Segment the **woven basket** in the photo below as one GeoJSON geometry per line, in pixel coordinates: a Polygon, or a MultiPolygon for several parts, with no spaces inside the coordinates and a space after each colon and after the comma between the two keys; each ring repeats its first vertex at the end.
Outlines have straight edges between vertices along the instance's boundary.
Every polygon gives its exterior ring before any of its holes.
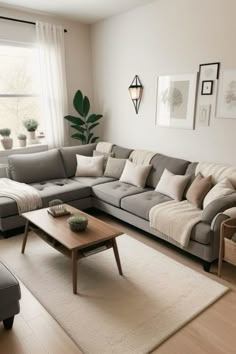
{"type": "Polygon", "coordinates": [[[224,260],[234,265],[236,265],[236,242],[232,241],[231,239],[225,238],[224,239],[224,260]]]}

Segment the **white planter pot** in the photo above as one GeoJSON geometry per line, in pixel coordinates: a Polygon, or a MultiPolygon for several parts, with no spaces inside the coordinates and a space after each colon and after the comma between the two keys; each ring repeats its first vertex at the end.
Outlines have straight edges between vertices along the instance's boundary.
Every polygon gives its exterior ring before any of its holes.
{"type": "Polygon", "coordinates": [[[22,140],[18,139],[19,148],[20,147],[25,147],[26,145],[26,140],[22,140]]]}
{"type": "Polygon", "coordinates": [[[28,131],[28,143],[29,145],[36,144],[38,143],[38,139],[36,137],[35,131],[28,131]]]}
{"type": "Polygon", "coordinates": [[[1,139],[1,142],[4,149],[7,150],[12,149],[13,143],[13,139],[11,138],[4,138],[6,139],[1,139]]]}

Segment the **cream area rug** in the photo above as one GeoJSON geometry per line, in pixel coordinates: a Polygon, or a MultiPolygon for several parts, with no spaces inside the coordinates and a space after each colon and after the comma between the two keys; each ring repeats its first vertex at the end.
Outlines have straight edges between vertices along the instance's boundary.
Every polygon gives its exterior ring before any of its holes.
{"type": "Polygon", "coordinates": [[[119,276],[112,250],[105,251],[78,261],[78,295],[73,295],[71,279],[71,261],[56,251],[35,235],[31,233],[28,239],[24,256],[20,253],[22,236],[18,236],[0,241],[0,260],[10,268],[73,339],[85,354],[144,354],[149,353],[180,328],[223,295],[228,289],[220,284],[193,270],[180,264],[168,257],[126,235],[120,236],[117,240],[124,276],[119,276]]]}

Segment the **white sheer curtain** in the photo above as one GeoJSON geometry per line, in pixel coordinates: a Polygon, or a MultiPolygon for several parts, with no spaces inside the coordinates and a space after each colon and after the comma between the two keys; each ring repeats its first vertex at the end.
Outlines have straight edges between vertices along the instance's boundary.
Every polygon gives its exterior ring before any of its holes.
{"type": "Polygon", "coordinates": [[[68,135],[67,126],[64,117],[67,113],[67,90],[66,85],[65,62],[64,39],[64,30],[61,26],[40,22],[36,22],[36,28],[37,38],[39,46],[40,56],[40,69],[42,86],[43,116],[46,138],[50,149],[51,148],[57,148],[66,145],[68,140],[68,135]]]}

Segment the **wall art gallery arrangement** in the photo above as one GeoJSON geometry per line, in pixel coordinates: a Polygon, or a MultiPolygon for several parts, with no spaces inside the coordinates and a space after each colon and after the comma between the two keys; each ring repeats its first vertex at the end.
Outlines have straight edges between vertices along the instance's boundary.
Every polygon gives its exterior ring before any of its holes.
{"type": "Polygon", "coordinates": [[[156,121],[159,126],[175,128],[190,129],[194,129],[194,119],[197,110],[197,126],[202,127],[207,127],[210,123],[210,117],[213,112],[211,103],[213,102],[216,109],[215,116],[218,118],[236,118],[236,70],[225,70],[220,73],[220,62],[200,64],[198,73],[192,74],[169,76],[159,76],[157,87],[157,96],[156,121]],[[198,102],[198,109],[195,110],[198,102]]]}

